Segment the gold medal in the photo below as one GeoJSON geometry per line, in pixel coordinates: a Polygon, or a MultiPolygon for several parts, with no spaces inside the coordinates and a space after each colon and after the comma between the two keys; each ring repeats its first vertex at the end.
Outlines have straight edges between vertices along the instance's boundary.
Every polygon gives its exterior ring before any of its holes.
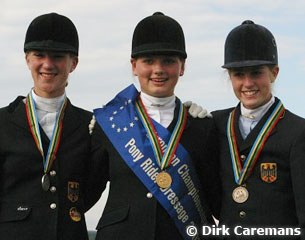
{"type": "Polygon", "coordinates": [[[232,196],[232,197],[234,201],[238,203],[242,203],[246,202],[249,196],[249,192],[248,191],[245,187],[241,186],[236,187],[233,191],[232,196]]]}
{"type": "Polygon", "coordinates": [[[71,219],[76,222],[79,222],[81,219],[81,215],[76,208],[77,207],[74,207],[70,208],[69,214],[71,219]]]}
{"type": "Polygon", "coordinates": [[[156,178],[156,182],[158,186],[165,189],[170,187],[172,182],[172,178],[171,178],[170,174],[164,171],[163,171],[159,173],[156,178]]]}

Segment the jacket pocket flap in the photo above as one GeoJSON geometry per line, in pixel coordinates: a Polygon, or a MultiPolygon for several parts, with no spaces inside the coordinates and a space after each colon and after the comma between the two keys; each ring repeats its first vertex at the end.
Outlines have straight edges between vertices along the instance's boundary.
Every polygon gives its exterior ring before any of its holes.
{"type": "Polygon", "coordinates": [[[0,213],[0,222],[6,222],[15,221],[19,221],[24,219],[27,218],[31,211],[31,208],[27,206],[23,205],[15,205],[5,204],[1,204],[0,213]]]}
{"type": "Polygon", "coordinates": [[[129,206],[125,206],[125,207],[118,208],[106,213],[104,213],[99,221],[97,226],[96,228],[97,230],[102,228],[122,221],[126,219],[128,215],[129,211],[129,206]]]}

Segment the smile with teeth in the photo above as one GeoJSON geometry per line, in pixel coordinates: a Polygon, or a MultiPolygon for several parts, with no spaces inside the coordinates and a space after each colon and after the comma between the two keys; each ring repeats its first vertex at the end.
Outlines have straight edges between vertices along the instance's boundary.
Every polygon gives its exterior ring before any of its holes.
{"type": "Polygon", "coordinates": [[[247,96],[251,96],[255,95],[258,91],[259,90],[250,90],[246,91],[242,91],[243,94],[247,96]]]}
{"type": "Polygon", "coordinates": [[[47,79],[55,77],[57,75],[54,73],[47,73],[41,72],[40,75],[45,78],[47,79]]]}
{"type": "Polygon", "coordinates": [[[167,78],[152,78],[149,80],[156,82],[161,82],[159,83],[167,81],[167,78]]]}

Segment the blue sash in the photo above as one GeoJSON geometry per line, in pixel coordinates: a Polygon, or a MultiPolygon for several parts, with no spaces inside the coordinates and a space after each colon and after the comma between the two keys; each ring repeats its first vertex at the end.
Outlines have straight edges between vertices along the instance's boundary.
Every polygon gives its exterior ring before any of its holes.
{"type": "MultiPolygon", "coordinates": [[[[159,188],[156,182],[156,175],[161,171],[154,154],[149,140],[146,135],[146,131],[139,118],[134,104],[139,94],[134,85],[130,85],[120,93],[104,107],[99,109],[95,109],[94,114],[97,121],[122,158],[125,162],[164,208],[171,217],[184,239],[199,239],[198,235],[191,237],[186,234],[186,226],[193,225],[199,227],[208,223],[202,207],[200,196],[200,184],[196,173],[189,155],[181,144],[177,147],[176,153],[170,167],[166,170],[173,178],[173,184],[167,189],[159,188]]],[[[152,120],[156,130],[161,140],[162,148],[166,148],[166,143],[169,141],[171,134],[168,130],[156,122],[152,120]]]]}

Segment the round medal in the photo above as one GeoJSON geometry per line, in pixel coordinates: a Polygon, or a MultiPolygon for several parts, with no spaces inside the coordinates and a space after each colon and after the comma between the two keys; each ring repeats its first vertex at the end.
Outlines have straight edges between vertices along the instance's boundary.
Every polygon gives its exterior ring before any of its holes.
{"type": "Polygon", "coordinates": [[[158,186],[165,189],[165,188],[169,188],[170,187],[172,183],[172,179],[169,173],[168,173],[164,171],[160,172],[156,177],[156,182],[158,186]]]}
{"type": "Polygon", "coordinates": [[[236,187],[233,191],[232,196],[232,197],[234,201],[238,203],[242,203],[246,202],[249,196],[249,192],[248,191],[245,187],[241,186],[236,187]]]}
{"type": "Polygon", "coordinates": [[[81,215],[78,211],[76,207],[71,207],[73,208],[70,208],[69,214],[71,219],[76,222],[79,222],[81,219],[81,215]]]}
{"type": "Polygon", "coordinates": [[[42,188],[44,191],[48,191],[50,187],[50,180],[48,175],[46,174],[45,173],[42,177],[41,181],[42,187],[42,188]]]}

